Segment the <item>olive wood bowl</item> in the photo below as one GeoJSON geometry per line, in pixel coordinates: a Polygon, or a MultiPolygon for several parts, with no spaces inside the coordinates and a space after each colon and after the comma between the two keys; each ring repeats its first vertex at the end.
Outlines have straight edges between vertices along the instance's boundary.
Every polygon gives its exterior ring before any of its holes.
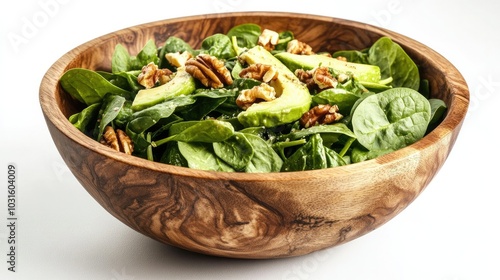
{"type": "Polygon", "coordinates": [[[403,210],[424,190],[445,162],[457,138],[468,108],[469,92],[463,77],[449,61],[425,45],[392,31],[358,22],[315,15],[273,12],[242,12],[192,16],[157,21],[128,28],[94,39],[71,50],[55,62],[46,73],[40,85],[39,100],[51,136],[60,154],[73,174],[93,198],[112,215],[131,228],[160,242],[195,252],[216,256],[253,259],[278,258],[302,255],[348,242],[369,232],[384,224],[403,210]],[[266,28],[278,31],[291,30],[299,40],[309,43],[314,49],[332,52],[341,49],[362,49],[368,47],[382,36],[388,36],[403,47],[421,69],[421,77],[429,79],[432,96],[443,99],[449,108],[443,122],[421,140],[407,147],[372,160],[330,169],[284,173],[252,174],[201,171],[154,162],[117,152],[88,137],[72,126],[67,118],[82,107],[58,86],[58,80],[66,70],[76,67],[109,70],[111,57],[116,44],[120,43],[126,46],[131,54],[137,53],[149,39],[153,39],[160,45],[170,36],[178,36],[197,48],[203,38],[216,33],[226,33],[231,27],[244,23],[256,23],[266,28]]]}

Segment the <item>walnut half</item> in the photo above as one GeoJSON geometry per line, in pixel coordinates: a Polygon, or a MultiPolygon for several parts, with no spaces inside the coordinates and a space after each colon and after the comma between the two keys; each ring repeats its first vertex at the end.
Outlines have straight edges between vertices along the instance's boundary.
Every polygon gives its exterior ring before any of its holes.
{"type": "Polygon", "coordinates": [[[329,124],[339,120],[344,117],[339,113],[339,109],[337,105],[324,104],[320,104],[310,109],[308,112],[304,113],[300,119],[300,123],[302,127],[308,128],[312,126],[323,124],[329,124]]]}
{"type": "Polygon", "coordinates": [[[123,131],[119,129],[115,131],[112,126],[106,126],[101,141],[101,143],[117,151],[127,154],[131,155],[133,151],[133,143],[129,136],[123,131]]]}
{"type": "Polygon", "coordinates": [[[276,99],[276,93],[274,88],[266,83],[263,83],[258,86],[254,86],[254,87],[250,89],[242,90],[236,100],[236,105],[244,110],[248,109],[253,103],[263,101],[270,101],[276,99]]]}
{"type": "Polygon", "coordinates": [[[157,65],[152,62],[142,67],[141,73],[138,75],[137,79],[138,83],[145,87],[147,89],[154,87],[157,84],[164,84],[170,81],[172,76],[172,72],[168,69],[159,69],[157,65]]]}
{"type": "Polygon", "coordinates": [[[225,66],[224,62],[220,60],[215,57],[208,54],[200,54],[193,58],[190,59],[185,62],[186,70],[193,77],[201,82],[204,86],[214,88],[221,88],[225,85],[231,85],[233,82],[231,75],[229,71],[225,66]]]}

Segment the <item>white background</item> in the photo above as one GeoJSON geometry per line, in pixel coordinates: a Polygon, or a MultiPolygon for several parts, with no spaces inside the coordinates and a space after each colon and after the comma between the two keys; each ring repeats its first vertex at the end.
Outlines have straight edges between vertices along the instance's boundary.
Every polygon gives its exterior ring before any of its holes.
{"type": "Polygon", "coordinates": [[[329,279],[346,280],[369,279],[398,280],[447,280],[500,279],[500,226],[499,153],[500,103],[498,93],[500,89],[499,44],[500,2],[492,0],[460,1],[409,0],[343,1],[245,1],[239,0],[183,1],[96,1],[41,0],[37,1],[10,1],[1,8],[0,86],[0,275],[0,279],[105,279],[109,280],[154,279],[329,279]],[[274,260],[237,260],[209,257],[188,252],[158,243],[133,231],[111,216],[90,197],[67,169],[55,148],[43,119],[38,100],[38,88],[43,75],[53,62],[69,50],[93,38],[130,26],[168,18],[209,13],[254,10],[284,11],[316,14],[355,20],[387,28],[415,39],[438,51],[459,69],[470,87],[471,105],[460,135],[445,165],[421,196],[398,216],[377,230],[347,244],[300,257],[274,260]],[[7,270],[7,163],[16,163],[18,170],[18,217],[17,240],[18,244],[16,274],[7,270]]]}

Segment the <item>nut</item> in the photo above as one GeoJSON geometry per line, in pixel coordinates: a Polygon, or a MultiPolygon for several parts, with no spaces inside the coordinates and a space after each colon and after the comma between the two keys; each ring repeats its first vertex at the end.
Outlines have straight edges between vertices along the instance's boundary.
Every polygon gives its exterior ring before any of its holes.
{"type": "Polygon", "coordinates": [[[320,89],[320,90],[328,88],[335,88],[338,84],[337,80],[330,72],[328,67],[321,66],[323,67],[318,67],[310,70],[296,69],[295,74],[301,82],[305,83],[309,90],[313,90],[320,89]]]}
{"type": "Polygon", "coordinates": [[[276,93],[274,88],[266,83],[263,83],[258,86],[254,86],[254,87],[250,89],[242,90],[236,100],[237,106],[244,110],[248,109],[252,104],[262,101],[270,101],[276,99],[276,93]]]}
{"type": "Polygon", "coordinates": [[[256,63],[258,64],[253,64],[246,68],[241,71],[239,75],[242,78],[248,78],[253,79],[267,83],[271,81],[276,79],[278,77],[278,73],[277,68],[271,65],[261,64],[256,63]]]}
{"type": "Polygon", "coordinates": [[[328,67],[321,66],[313,70],[313,79],[320,89],[331,88],[333,88],[337,86],[338,82],[336,78],[332,76],[330,72],[328,67]]]}
{"type": "Polygon", "coordinates": [[[274,50],[275,46],[278,44],[279,40],[279,34],[276,32],[268,29],[264,29],[258,39],[258,45],[263,46],[266,50],[270,51],[274,50]]]}
{"type": "Polygon", "coordinates": [[[200,54],[193,58],[187,60],[185,64],[187,72],[192,75],[195,79],[199,80],[204,86],[214,88],[221,88],[225,85],[231,85],[233,82],[231,75],[229,71],[225,66],[223,61],[220,60],[215,57],[208,54],[200,54]]]}
{"type": "Polygon", "coordinates": [[[329,124],[339,120],[344,117],[339,113],[339,109],[337,105],[324,104],[320,104],[312,108],[307,112],[303,114],[299,121],[302,127],[308,128],[314,126],[322,124],[329,124]]]}
{"type": "Polygon", "coordinates": [[[115,131],[112,126],[106,126],[103,134],[103,138],[101,139],[101,143],[117,151],[122,152],[126,154],[131,155],[133,151],[133,143],[129,136],[123,131],[119,129],[115,131]]]}
{"type": "Polygon", "coordinates": [[[193,57],[191,53],[187,51],[185,51],[181,53],[180,52],[172,53],[167,53],[165,54],[165,58],[167,59],[170,64],[177,68],[185,66],[186,61],[193,57]]]}
{"type": "Polygon", "coordinates": [[[165,84],[171,80],[172,71],[168,69],[158,69],[158,66],[151,62],[150,63],[142,67],[141,73],[138,75],[137,79],[138,83],[148,89],[154,87],[157,83],[161,84],[165,84]]]}
{"type": "Polygon", "coordinates": [[[298,39],[295,39],[287,43],[287,52],[295,54],[307,55],[314,54],[313,50],[312,52],[312,47],[305,43],[297,40],[298,39]]]}

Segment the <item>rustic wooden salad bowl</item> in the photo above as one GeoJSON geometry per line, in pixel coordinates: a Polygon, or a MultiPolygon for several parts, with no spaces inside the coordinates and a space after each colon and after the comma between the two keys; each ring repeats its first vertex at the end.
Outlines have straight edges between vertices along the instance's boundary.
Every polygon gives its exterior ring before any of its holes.
{"type": "Polygon", "coordinates": [[[158,21],[128,28],[97,38],[79,46],[65,54],[48,70],[41,83],[39,97],[45,120],[57,149],[76,178],[99,204],[116,218],[133,229],[160,242],[188,250],[210,255],[236,258],[259,259],[297,256],[345,243],[378,228],[402,211],[424,190],[445,162],[457,138],[469,105],[469,92],[465,81],[457,69],[439,54],[422,44],[397,33],[362,23],[327,17],[301,14],[266,12],[237,13],[202,15],[158,21]],[[61,89],[58,82],[62,74],[69,68],[108,69],[115,44],[122,43],[133,53],[137,53],[149,38],[162,43],[171,35],[179,36],[194,46],[199,46],[202,39],[215,33],[225,33],[234,25],[252,22],[273,30],[292,30],[297,38],[308,43],[315,49],[333,52],[340,49],[364,49],[382,36],[388,36],[401,45],[420,67],[421,77],[428,79],[432,96],[444,100],[448,108],[445,116],[441,123],[421,140],[407,147],[371,160],[339,167],[309,171],[256,174],[202,171],[154,162],[115,151],[84,135],[68,121],[68,117],[79,110],[79,104],[61,89]]]}

